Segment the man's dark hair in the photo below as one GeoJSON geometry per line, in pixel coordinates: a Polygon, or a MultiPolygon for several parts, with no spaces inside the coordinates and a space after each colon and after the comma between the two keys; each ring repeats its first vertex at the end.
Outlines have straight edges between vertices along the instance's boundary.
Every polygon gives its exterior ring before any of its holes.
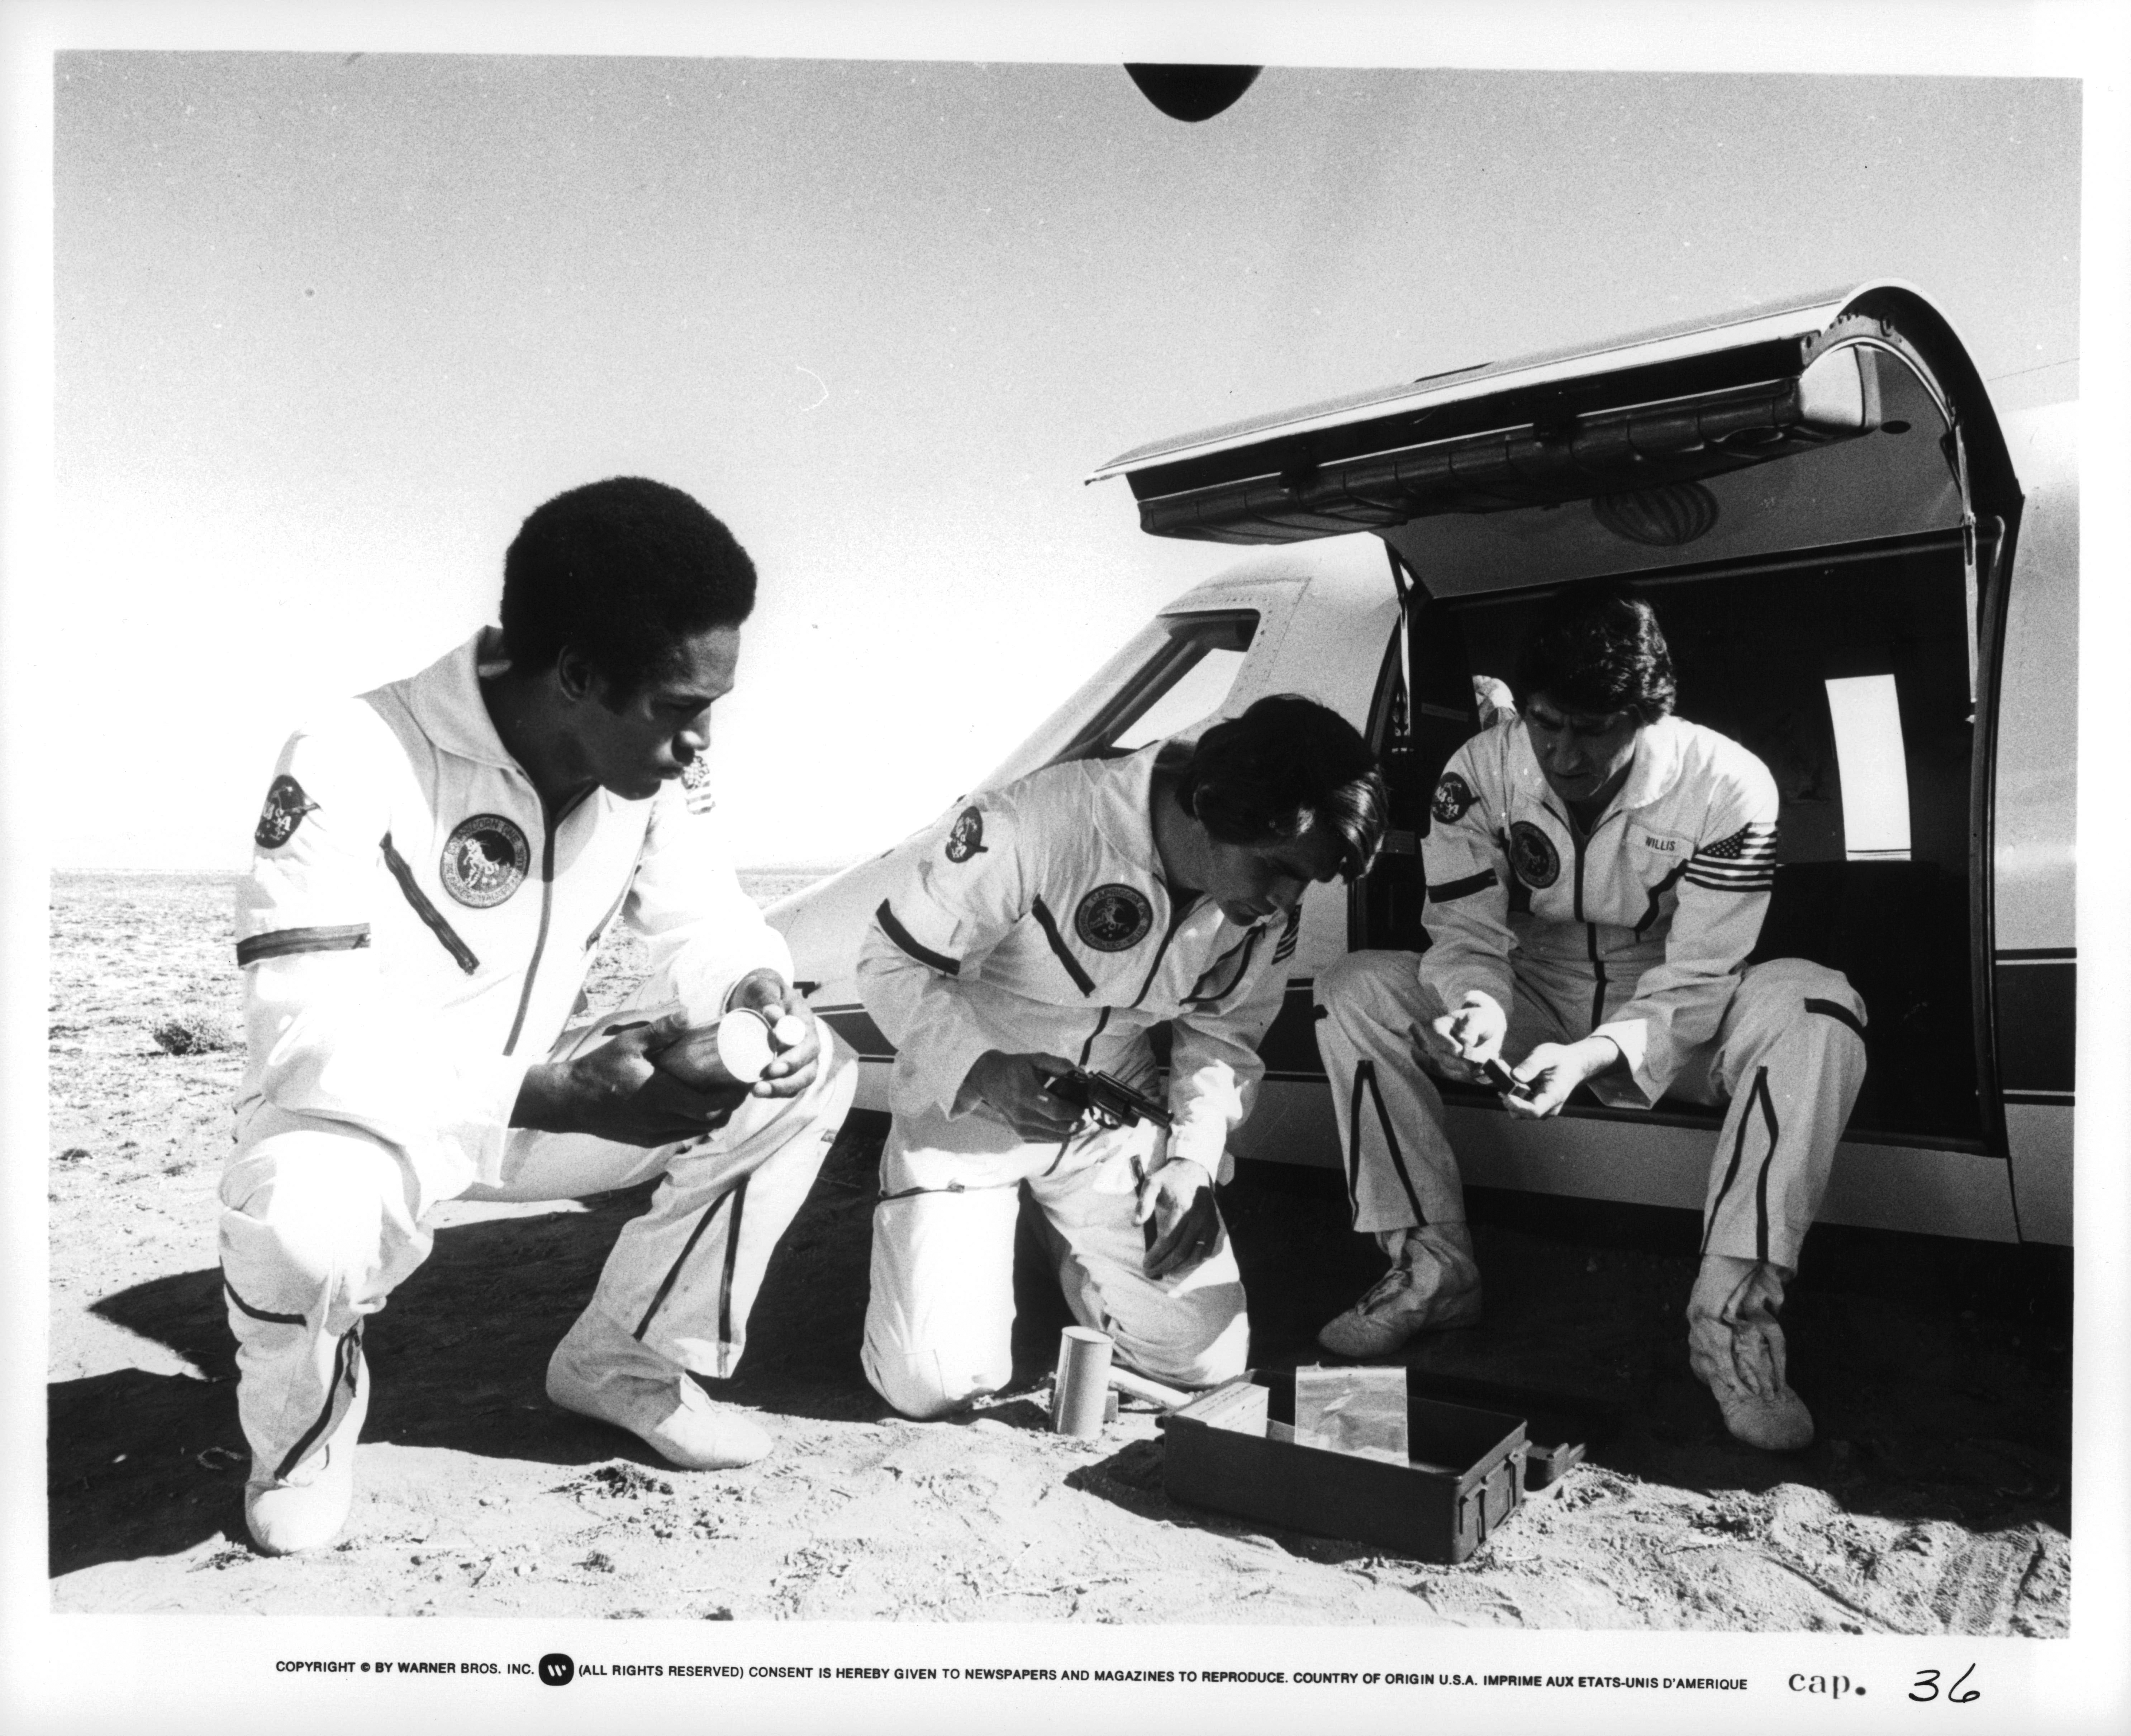
{"type": "Polygon", "coordinates": [[[1673,711],[1677,688],[1669,649],[1653,608],[1621,587],[1607,585],[1572,588],[1557,594],[1544,607],[1524,640],[1518,662],[1518,698],[1523,701],[1540,692],[1566,710],[1596,715],[1626,711],[1645,725],[1653,724],[1673,711]]]}
{"type": "Polygon", "coordinates": [[[505,649],[515,667],[528,672],[551,669],[565,646],[577,650],[620,695],[630,694],[663,673],[678,641],[710,629],[740,626],[754,607],[756,577],[753,563],[728,529],[690,496],[669,486],[640,477],[615,477],[575,488],[551,499],[526,518],[506,553],[500,617],[505,649]]]}
{"type": "Polygon", "coordinates": [[[1214,725],[1199,738],[1182,770],[1179,794],[1184,805],[1219,842],[1254,847],[1276,846],[1320,827],[1334,835],[1340,847],[1339,873],[1349,881],[1367,872],[1382,843],[1386,818],[1386,789],[1366,743],[1355,728],[1330,708],[1297,695],[1275,695],[1259,699],[1239,717],[1214,725]]]}

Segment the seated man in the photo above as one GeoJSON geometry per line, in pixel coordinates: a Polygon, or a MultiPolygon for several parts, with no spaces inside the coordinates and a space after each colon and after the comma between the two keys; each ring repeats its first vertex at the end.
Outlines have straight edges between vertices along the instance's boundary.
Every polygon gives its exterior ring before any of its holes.
{"type": "Polygon", "coordinates": [[[710,707],[729,691],[756,580],[748,556],[720,522],[678,490],[620,478],[566,492],[528,518],[505,557],[500,633],[486,631],[418,674],[333,707],[287,744],[270,788],[237,914],[251,1057],[237,1103],[237,1145],[221,1187],[221,1265],[238,1355],[240,1416],[252,1454],[246,1519],[260,1548],[277,1553],[324,1545],[345,1522],[369,1386],[362,1326],[431,1250],[425,1214],[448,1198],[559,1199],[665,1176],[649,1211],[625,1226],[590,1303],[552,1357],[546,1384],[554,1403],[631,1430],[677,1465],[707,1469],[748,1463],[772,1444],[757,1425],[711,1401],[692,1377],[731,1374],[769,1251],[802,1201],[850,1103],[856,1068],[821,1060],[820,1030],[790,987],[788,949],[736,884],[706,810],[681,776],[706,746],[710,707]],[[759,1084],[699,1091],[657,1063],[681,1035],[743,1006],[795,1022],[759,1084]],[[596,946],[617,916],[649,939],[652,971],[631,1007],[566,1033],[596,946]]]}
{"type": "Polygon", "coordinates": [[[1384,1278],[1319,1335],[1327,1349],[1357,1357],[1386,1355],[1421,1329],[1469,1324],[1479,1316],[1480,1283],[1439,1093],[1423,1068],[1476,1083],[1506,1056],[1524,1091],[1503,1096],[1512,1115],[1552,1116],[1585,1081],[1605,1102],[1645,1108],[1666,1095],[1727,1107],[1708,1184],[1701,1266],[1688,1307],[1690,1360],[1736,1437],[1766,1449],[1795,1450],[1812,1440],[1811,1416],[1787,1383],[1779,1311],[1865,1072],[1864,1006],[1841,974],[1795,958],[1748,966],[1774,882],[1778,794],[1763,764],[1729,738],[1670,716],[1675,692],[1669,655],[1653,611],[1616,590],[1580,588],[1559,597],[1534,628],[1520,659],[1520,717],[1484,679],[1493,720],[1452,756],[1435,792],[1425,844],[1428,951],[1353,953],[1318,981],[1319,1042],[1349,1162],[1354,1227],[1376,1235],[1394,1262],[1384,1278]]]}
{"type": "Polygon", "coordinates": [[[1248,1338],[1243,1288],[1211,1190],[1228,1176],[1227,1135],[1248,1113],[1262,1070],[1255,1048],[1282,1002],[1307,885],[1366,871],[1382,840],[1384,791],[1365,743],[1338,715],[1305,698],[1266,698],[1198,741],[1047,767],[965,806],[877,912],[858,966],[864,1005],[899,1051],[889,1086],[893,1122],[883,1159],[862,1361],[874,1388],[906,1416],[936,1417],[1006,1384],[1012,1375],[1013,1263],[1018,1198],[1025,1185],[1043,1213],[1070,1307],[1080,1322],[1113,1336],[1118,1362],[1180,1387],[1209,1386],[1243,1371],[1248,1338]],[[1166,1101],[1172,1124],[1104,1127],[1047,1087],[1076,1067],[1108,1073],[1146,1095],[1157,1089],[1151,1029],[1166,1021],[1172,1031],[1166,1101]]]}

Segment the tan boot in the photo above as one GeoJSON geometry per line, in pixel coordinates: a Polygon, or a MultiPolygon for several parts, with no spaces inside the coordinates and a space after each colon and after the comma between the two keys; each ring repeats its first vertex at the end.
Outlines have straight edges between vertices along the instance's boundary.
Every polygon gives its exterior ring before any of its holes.
{"type": "Polygon", "coordinates": [[[1474,1325],[1481,1316],[1481,1285],[1468,1230],[1463,1223],[1456,1221],[1406,1230],[1394,1252],[1392,1267],[1353,1306],[1325,1326],[1318,1335],[1318,1343],[1336,1354],[1355,1358],[1381,1357],[1396,1350],[1421,1331],[1474,1325]]]}
{"type": "Polygon", "coordinates": [[[1689,1366],[1715,1396],[1728,1431],[1737,1440],[1768,1451],[1798,1451],[1810,1445],[1815,1435],[1812,1414],[1786,1381],[1786,1345],[1778,1318],[1787,1275],[1781,1268],[1763,1262],[1709,1254],[1704,1257],[1688,1307],[1689,1366]]]}

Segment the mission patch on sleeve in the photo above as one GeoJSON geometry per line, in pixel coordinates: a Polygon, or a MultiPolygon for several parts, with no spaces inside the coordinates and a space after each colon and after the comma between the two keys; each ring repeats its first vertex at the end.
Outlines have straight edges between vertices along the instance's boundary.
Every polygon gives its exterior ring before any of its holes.
{"type": "Polygon", "coordinates": [[[309,799],[296,779],[285,774],[274,778],[253,835],[256,846],[271,851],[285,846],[295,832],[305,814],[316,810],[319,804],[309,799]]]}
{"type": "Polygon", "coordinates": [[[1475,798],[1470,786],[1461,775],[1453,771],[1444,774],[1437,786],[1431,806],[1431,812],[1435,820],[1447,824],[1456,822],[1473,806],[1475,798]]]}
{"type": "Polygon", "coordinates": [[[955,821],[946,846],[945,853],[950,861],[959,864],[967,861],[976,854],[987,852],[988,847],[982,842],[984,828],[982,811],[973,804],[965,808],[955,821]]]}

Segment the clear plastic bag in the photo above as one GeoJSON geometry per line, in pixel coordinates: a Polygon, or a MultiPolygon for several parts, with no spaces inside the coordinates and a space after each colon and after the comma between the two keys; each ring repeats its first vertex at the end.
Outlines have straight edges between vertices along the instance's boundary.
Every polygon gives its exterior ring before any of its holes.
{"type": "Polygon", "coordinates": [[[1298,1444],[1404,1464],[1409,1463],[1408,1398],[1405,1367],[1329,1367],[1311,1365],[1296,1368],[1294,1436],[1298,1444]]]}

